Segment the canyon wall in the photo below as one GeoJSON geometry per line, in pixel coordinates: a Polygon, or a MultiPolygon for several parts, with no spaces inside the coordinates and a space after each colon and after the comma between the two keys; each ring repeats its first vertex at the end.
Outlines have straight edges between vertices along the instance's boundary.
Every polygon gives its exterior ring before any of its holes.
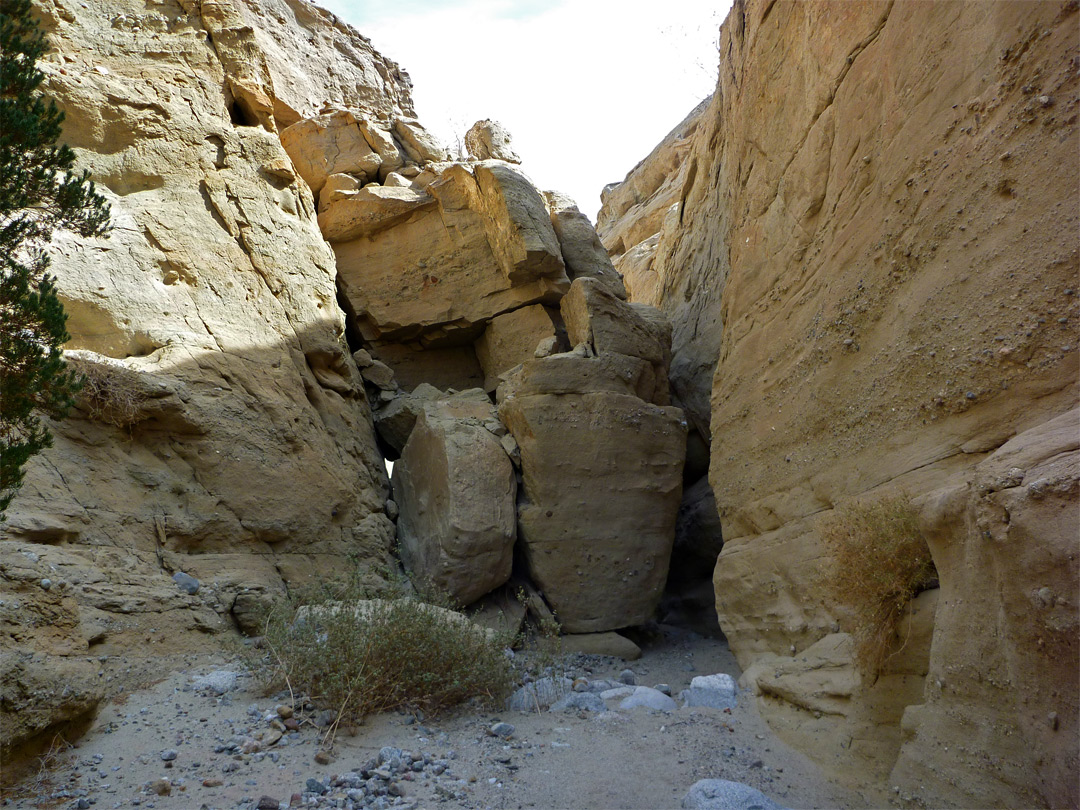
{"type": "Polygon", "coordinates": [[[719,79],[713,98],[605,197],[599,230],[635,295],[634,262],[647,270],[648,297],[674,321],[672,388],[711,444],[710,476],[724,536],[713,576],[718,619],[773,726],[843,777],[885,782],[911,801],[956,806],[1076,806],[1078,625],[1078,277],[1077,3],[737,1],[721,32],[719,79]],[[816,526],[836,505],[902,491],[913,497],[941,584],[915,599],[883,673],[873,682],[851,664],[855,616],[822,586],[835,572],[816,526]],[[648,180],[658,165],[667,183],[648,180]]]}
{"type": "Polygon", "coordinates": [[[412,114],[409,78],[333,16],[302,1],[49,2],[38,7],[51,49],[42,62],[46,92],[66,112],[63,134],[112,206],[112,232],[91,241],[60,234],[52,247],[53,269],[69,319],[69,358],[89,379],[70,418],[53,425],[54,446],[33,459],[1,530],[0,561],[4,748],[14,746],[91,710],[111,679],[100,662],[119,653],[176,652],[203,644],[204,635],[237,626],[254,632],[259,608],[291,586],[341,573],[355,557],[375,568],[389,556],[394,528],[384,511],[389,487],[360,376],[344,339],[344,314],[337,304],[335,257],[319,231],[312,194],[294,170],[277,132],[331,102],[361,111],[385,128],[412,114]]]}

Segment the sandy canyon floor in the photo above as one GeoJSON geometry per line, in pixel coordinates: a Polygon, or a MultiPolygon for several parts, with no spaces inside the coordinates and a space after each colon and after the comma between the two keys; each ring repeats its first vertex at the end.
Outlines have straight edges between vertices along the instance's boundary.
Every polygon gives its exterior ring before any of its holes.
{"type": "MultiPolygon", "coordinates": [[[[244,671],[236,659],[218,654],[180,658],[172,675],[138,690],[121,692],[101,710],[89,732],[71,746],[61,746],[47,764],[4,793],[3,806],[17,808],[147,808],[151,810],[251,809],[296,806],[348,807],[350,789],[386,746],[401,750],[407,774],[395,774],[393,792],[370,806],[408,808],[674,808],[697,779],[716,778],[749,784],[779,804],[790,808],[848,808],[884,806],[886,797],[862,795],[830,782],[816,765],[778,739],[759,716],[750,693],[741,692],[734,710],[693,707],[662,713],[643,708],[603,712],[493,712],[467,707],[429,719],[396,712],[371,718],[353,734],[338,733],[329,762],[316,762],[326,731],[306,722],[277,740],[268,720],[283,698],[262,694],[250,673],[241,674],[234,689],[222,695],[192,687],[193,679],[214,671],[244,671]],[[508,738],[491,735],[490,728],[500,721],[515,727],[508,738]],[[231,747],[261,735],[257,751],[231,747]],[[315,779],[326,793],[311,792],[315,779]]],[[[577,655],[564,658],[558,668],[575,677],[616,680],[624,669],[632,669],[638,685],[668,684],[675,696],[697,675],[724,673],[739,677],[737,665],[725,642],[674,628],[665,628],[643,647],[643,658],[629,664],[618,659],[577,655]]],[[[124,661],[136,672],[142,661],[124,661]]]]}

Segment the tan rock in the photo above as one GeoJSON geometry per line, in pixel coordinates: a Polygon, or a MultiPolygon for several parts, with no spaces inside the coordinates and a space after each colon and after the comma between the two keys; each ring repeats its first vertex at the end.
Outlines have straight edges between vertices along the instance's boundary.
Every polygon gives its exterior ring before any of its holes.
{"type": "Polygon", "coordinates": [[[590,221],[577,207],[572,199],[557,192],[545,192],[544,197],[551,216],[552,224],[560,245],[568,276],[572,280],[579,277],[597,278],[618,298],[626,300],[627,292],[619,273],[615,268],[590,221]]]}
{"type": "MultiPolygon", "coordinates": [[[[1039,591],[1040,560],[1057,560],[1056,576],[1073,576],[1056,549],[1077,532],[1046,516],[1038,541],[1008,544],[1031,551],[1007,563],[1009,585],[1001,579],[997,543],[978,533],[1011,527],[1023,537],[1026,505],[1003,506],[1004,495],[987,495],[997,519],[970,506],[968,485],[989,453],[1073,408],[1078,400],[1077,310],[1075,240],[1064,239],[1064,209],[1077,209],[1076,122],[1061,114],[1056,100],[1075,92],[1077,77],[1069,72],[1075,15],[1061,16],[1059,6],[978,3],[877,5],[777,4],[753,0],[739,7],[720,33],[726,68],[683,161],[676,195],[657,200],[656,215],[667,206],[651,267],[673,329],[672,389],[701,435],[712,435],[711,479],[725,533],[714,582],[720,624],[743,669],[811,647],[849,619],[844,605],[829,604],[816,581],[829,567],[815,531],[815,517],[843,500],[890,487],[910,492],[941,539],[931,538],[942,579],[942,600],[925,682],[916,675],[879,704],[872,691],[853,691],[845,717],[796,710],[806,731],[799,745],[842,779],[865,773],[931,804],[962,806],[1069,806],[1080,798],[1060,775],[1075,769],[1074,746],[1019,732],[1057,711],[1033,680],[1057,681],[1056,665],[1028,652],[1032,634],[1049,642],[1034,605],[1019,619],[1019,591],[1039,591]],[[846,750],[826,744],[849,734],[856,741],[846,750]],[[1027,708],[1012,703],[1013,692],[1032,696],[1027,708]],[[982,759],[964,754],[976,736],[982,759]],[[951,491],[958,500],[935,507],[951,491]],[[976,665],[975,645],[987,651],[976,665]]],[[[620,226],[601,215],[600,235],[614,253],[633,247],[632,211],[648,199],[614,189],[606,195],[620,226]]],[[[812,696],[792,677],[782,701],[793,707],[812,696]]],[[[1076,684],[1058,691],[1058,701],[1072,706],[1076,684]]],[[[907,650],[894,660],[916,670],[907,650]]]]}
{"type": "Polygon", "coordinates": [[[611,632],[597,633],[571,634],[562,636],[560,640],[563,652],[616,657],[628,661],[634,661],[641,657],[642,651],[633,641],[617,633],[611,632]]]}
{"type": "Polygon", "coordinates": [[[500,315],[491,320],[481,337],[475,343],[476,354],[485,375],[485,388],[491,392],[498,386],[500,376],[521,363],[534,357],[537,346],[543,339],[555,337],[555,326],[549,313],[542,305],[534,305],[500,315]]]}
{"type": "Polygon", "coordinates": [[[518,370],[510,374],[497,390],[497,399],[500,404],[511,396],[525,396],[537,394],[581,394],[605,391],[635,396],[649,402],[653,402],[655,391],[655,377],[651,364],[638,358],[615,354],[604,354],[597,357],[587,357],[572,353],[561,353],[526,361],[518,370]]]}
{"type": "MultiPolygon", "coordinates": [[[[324,237],[331,242],[340,242],[371,235],[396,224],[411,216],[424,207],[434,205],[434,200],[428,195],[408,187],[383,186],[373,184],[360,188],[349,188],[347,183],[332,183],[329,179],[320,196],[318,223],[324,237]]],[[[342,175],[330,175],[333,179],[342,175]]]]}
{"type": "Polygon", "coordinates": [[[430,384],[422,383],[409,393],[399,393],[388,403],[374,412],[375,427],[381,439],[398,455],[404,447],[416,421],[423,410],[424,403],[442,398],[447,395],[430,384]]]}
{"type": "Polygon", "coordinates": [[[368,144],[353,113],[342,110],[302,120],[284,129],[280,135],[282,143],[298,173],[310,187],[313,195],[318,196],[329,176],[335,174],[351,174],[357,176],[362,183],[377,179],[382,159],[368,144]]]}
{"type": "Polygon", "coordinates": [[[415,581],[431,586],[465,606],[507,581],[510,576],[516,530],[515,512],[516,484],[513,468],[497,439],[482,425],[484,421],[497,419],[489,402],[458,397],[426,403],[395,466],[392,485],[399,508],[398,532],[403,562],[415,581]]]}
{"type": "Polygon", "coordinates": [[[480,161],[494,159],[516,164],[521,164],[521,160],[512,149],[510,133],[498,122],[488,119],[475,122],[465,134],[464,142],[469,155],[480,161]]]}
{"type": "Polygon", "coordinates": [[[555,394],[514,395],[503,400],[498,413],[520,446],[526,499],[519,504],[519,532],[532,579],[544,593],[566,632],[598,632],[639,624],[651,618],[665,581],[681,489],[681,474],[687,431],[679,409],[658,407],[626,394],[599,392],[579,395],[555,394]]]}
{"type": "Polygon", "coordinates": [[[419,163],[431,161],[444,161],[449,158],[449,154],[433,135],[429,132],[415,119],[395,118],[393,126],[394,133],[397,137],[409,159],[419,163]]]}
{"type": "Polygon", "coordinates": [[[558,240],[553,229],[543,198],[527,178],[508,164],[494,160],[479,162],[474,169],[477,183],[483,195],[484,211],[489,224],[488,235],[495,255],[507,277],[512,281],[518,281],[548,278],[558,282],[566,279],[565,269],[558,240]]]}
{"type": "MultiPolygon", "coordinates": [[[[40,576],[79,584],[64,595],[64,614],[73,615],[70,635],[38,621],[0,639],[5,655],[44,652],[40,673],[25,676],[42,695],[36,709],[14,704],[21,720],[0,719],[5,769],[17,754],[23,729],[42,730],[94,706],[83,667],[68,669],[55,637],[99,644],[110,653],[89,678],[119,686],[130,675],[112,664],[133,649],[148,657],[205,649],[208,637],[233,630],[232,611],[241,593],[279,596],[290,585],[342,576],[354,554],[375,569],[388,559],[394,527],[382,512],[388,490],[366,403],[355,386],[359,377],[344,340],[344,316],[337,304],[334,258],[317,228],[312,192],[295,175],[275,130],[280,116],[312,117],[327,101],[369,115],[412,115],[407,83],[357,35],[302,0],[195,4],[172,25],[139,1],[113,3],[39,7],[51,36],[45,90],[65,112],[63,137],[111,203],[114,228],[106,239],[60,235],[49,249],[74,349],[103,385],[83,394],[71,416],[52,427],[55,444],[28,464],[25,484],[12,503],[0,546],[25,550],[55,568],[40,576]],[[307,40],[308,65],[336,65],[335,73],[306,76],[287,66],[280,46],[307,40]],[[173,571],[188,572],[202,583],[197,595],[187,595],[170,579],[173,571]]],[[[0,567],[2,602],[25,587],[6,563],[0,567]]],[[[5,689],[24,677],[4,675],[5,689]]]]}
{"type": "Polygon", "coordinates": [[[589,343],[597,353],[616,353],[641,358],[651,363],[665,365],[670,355],[670,325],[662,314],[652,308],[636,308],[617,298],[603,283],[591,278],[576,279],[559,306],[571,344],[589,343]]]}
{"type": "Polygon", "coordinates": [[[659,307],[661,300],[661,278],[653,268],[654,259],[660,237],[658,232],[630,248],[613,263],[623,279],[629,300],[659,307]]]}
{"type": "Polygon", "coordinates": [[[412,391],[425,382],[443,391],[450,389],[461,390],[483,386],[485,377],[472,345],[438,348],[426,348],[413,344],[386,344],[371,348],[377,357],[393,369],[395,378],[402,389],[412,391]]]}
{"type": "MultiPolygon", "coordinates": [[[[403,222],[364,237],[334,244],[341,289],[356,316],[357,325],[365,339],[383,342],[422,339],[430,344],[457,345],[476,338],[487,320],[501,313],[537,302],[555,302],[568,287],[557,244],[540,196],[523,177],[504,164],[479,164],[476,177],[460,163],[446,167],[427,189],[438,205],[420,208],[403,222]]],[[[409,192],[384,186],[382,194],[409,192]]]]}

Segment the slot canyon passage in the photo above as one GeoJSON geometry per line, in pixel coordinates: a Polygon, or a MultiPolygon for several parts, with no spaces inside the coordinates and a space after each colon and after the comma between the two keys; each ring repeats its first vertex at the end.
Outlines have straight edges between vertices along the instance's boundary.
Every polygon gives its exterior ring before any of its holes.
{"type": "Polygon", "coordinates": [[[63,137],[111,205],[112,230],[100,238],[58,233],[48,247],[70,335],[64,355],[89,381],[66,419],[50,422],[55,443],[34,458],[0,528],[0,737],[4,807],[102,808],[753,807],[1076,808],[1078,804],[1080,469],[1079,10],[1077,2],[737,0],[719,31],[717,88],[603,196],[595,224],[559,191],[535,188],[500,124],[480,120],[452,153],[416,117],[408,74],[340,19],[303,0],[35,0],[34,12],[47,38],[42,91],[64,111],[63,137]],[[510,702],[376,712],[349,728],[315,694],[259,688],[280,649],[266,640],[275,605],[347,581],[384,598],[437,591],[478,624],[523,637],[510,702]]]}

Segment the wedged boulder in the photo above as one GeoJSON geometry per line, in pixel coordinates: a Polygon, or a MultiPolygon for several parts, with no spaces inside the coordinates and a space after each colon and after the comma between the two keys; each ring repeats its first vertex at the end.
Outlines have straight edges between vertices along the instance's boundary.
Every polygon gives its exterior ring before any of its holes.
{"type": "Polygon", "coordinates": [[[639,358],[613,353],[591,356],[576,351],[554,354],[546,357],[527,360],[497,388],[497,398],[500,403],[509,397],[536,394],[581,394],[605,391],[635,396],[653,403],[656,386],[656,380],[652,365],[639,358]]]}
{"type": "Polygon", "coordinates": [[[284,129],[280,134],[281,142],[297,171],[317,198],[330,174],[355,174],[362,182],[376,181],[383,158],[372,149],[360,128],[357,118],[349,111],[338,110],[302,120],[284,129]]]}
{"type": "MultiPolygon", "coordinates": [[[[539,194],[524,177],[502,162],[479,163],[474,174],[463,164],[446,164],[426,190],[436,204],[418,207],[414,213],[392,227],[333,244],[341,289],[364,340],[379,342],[421,340],[446,346],[470,342],[482,332],[486,321],[502,313],[535,303],[556,303],[569,287],[555,235],[539,194]]],[[[406,189],[383,187],[382,195],[408,195],[406,189]]]]}
{"type": "Polygon", "coordinates": [[[466,149],[469,155],[481,161],[490,159],[494,159],[516,164],[521,164],[521,158],[512,150],[510,133],[499,122],[487,119],[474,123],[467,132],[464,139],[466,149]]]}
{"type": "Polygon", "coordinates": [[[556,337],[556,328],[551,315],[542,305],[537,304],[495,317],[488,325],[483,334],[474,344],[477,356],[485,375],[485,388],[490,391],[498,386],[501,375],[535,356],[536,347],[544,338],[556,337]]]}
{"type": "Polygon", "coordinates": [[[384,406],[373,412],[375,427],[379,436],[396,454],[400,454],[408,440],[417,419],[422,412],[425,403],[440,399],[446,396],[442,391],[426,383],[422,383],[412,391],[400,393],[384,406]]]}
{"type": "Polygon", "coordinates": [[[499,422],[490,403],[477,397],[460,395],[448,399],[425,403],[393,472],[393,489],[399,508],[398,531],[403,562],[414,578],[441,591],[462,605],[471,603],[508,580],[511,572],[513,545],[516,537],[515,506],[517,487],[513,467],[491,429],[499,422]]]}
{"type": "Polygon", "coordinates": [[[640,659],[642,652],[639,646],[629,639],[614,632],[571,634],[561,637],[562,650],[566,653],[576,653],[616,657],[631,661],[640,659]]]}
{"type": "Polygon", "coordinates": [[[544,198],[550,213],[552,224],[560,245],[568,276],[571,280],[581,277],[597,278],[615,297],[626,300],[627,290],[619,273],[616,269],[588,217],[582,213],[572,199],[562,193],[549,191],[544,193],[544,198]]]}
{"type": "Polygon", "coordinates": [[[671,325],[660,311],[643,305],[631,305],[619,299],[601,282],[593,278],[580,278],[575,280],[566,296],[561,301],[560,308],[571,344],[589,343],[597,353],[610,352],[639,357],[653,364],[666,364],[670,357],[671,325]]]}
{"type": "Polygon", "coordinates": [[[666,578],[682,484],[682,471],[687,430],[680,409],[653,405],[633,395],[605,391],[580,394],[536,394],[508,396],[498,412],[520,446],[525,496],[519,506],[518,528],[530,574],[556,612],[565,631],[573,633],[598,632],[639,624],[652,617],[666,578]]]}
{"type": "Polygon", "coordinates": [[[481,190],[489,223],[488,235],[496,255],[508,278],[513,281],[537,278],[565,278],[565,268],[559,243],[551,223],[543,198],[531,182],[519,171],[502,161],[492,160],[479,163],[474,168],[476,180],[481,190]]]}
{"type": "Polygon", "coordinates": [[[388,228],[410,216],[424,206],[434,205],[434,199],[427,194],[409,187],[399,187],[370,184],[361,188],[356,181],[350,182],[351,176],[334,174],[328,179],[320,195],[318,223],[324,238],[331,242],[345,241],[372,234],[380,230],[388,228]]]}
{"type": "Polygon", "coordinates": [[[433,135],[429,132],[416,119],[398,118],[394,120],[393,128],[407,156],[416,163],[422,163],[430,161],[445,161],[449,158],[449,154],[433,135]]]}

